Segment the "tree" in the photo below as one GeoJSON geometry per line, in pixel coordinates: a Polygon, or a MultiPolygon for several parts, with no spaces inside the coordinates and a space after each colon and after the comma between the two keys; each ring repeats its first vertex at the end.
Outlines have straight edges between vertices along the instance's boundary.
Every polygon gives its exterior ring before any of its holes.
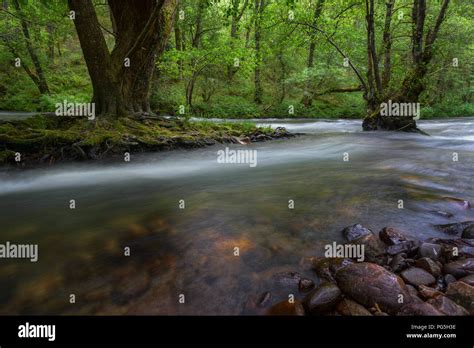
{"type": "MultiPolygon", "coordinates": [[[[417,131],[416,121],[411,117],[389,117],[380,115],[380,103],[390,100],[394,103],[417,103],[421,94],[425,88],[424,79],[429,69],[429,64],[433,57],[433,48],[442,24],[445,19],[447,10],[450,0],[443,0],[441,7],[436,19],[434,26],[425,33],[426,0],[414,0],[412,10],[412,60],[413,66],[395,93],[384,93],[378,65],[375,47],[375,34],[373,14],[374,10],[374,0],[366,0],[367,41],[368,63],[368,89],[365,95],[369,112],[363,122],[363,130],[392,130],[417,131]]],[[[391,66],[388,60],[391,56],[386,52],[385,66],[391,66]]],[[[387,11],[386,16],[391,16],[391,12],[387,11]]]]}
{"type": "Polygon", "coordinates": [[[69,7],[74,14],[74,22],[91,80],[93,87],[93,100],[96,104],[96,110],[99,115],[115,116],[123,116],[129,113],[150,113],[149,95],[151,82],[156,60],[163,52],[173,26],[178,0],[142,0],[138,1],[118,0],[108,0],[115,41],[113,49],[109,51],[94,7],[91,0],[68,0],[69,7]]]}

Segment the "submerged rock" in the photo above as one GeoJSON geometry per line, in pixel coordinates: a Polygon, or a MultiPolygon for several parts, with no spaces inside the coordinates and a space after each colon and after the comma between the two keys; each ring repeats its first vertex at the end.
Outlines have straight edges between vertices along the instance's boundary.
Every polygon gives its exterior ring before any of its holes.
{"type": "Polygon", "coordinates": [[[342,232],[343,236],[345,237],[347,241],[351,241],[353,240],[369,234],[373,234],[373,233],[370,229],[366,228],[360,224],[354,224],[356,225],[349,226],[343,229],[342,232]]]}
{"type": "Polygon", "coordinates": [[[469,201],[454,197],[443,197],[443,200],[453,203],[454,203],[462,209],[470,209],[471,207],[471,205],[469,201]]]}
{"type": "Polygon", "coordinates": [[[338,271],[336,277],[337,283],[342,291],[360,303],[367,307],[371,307],[377,304],[384,312],[395,313],[402,307],[404,303],[410,302],[411,298],[405,284],[401,278],[378,265],[364,262],[365,263],[354,263],[338,271]],[[402,303],[400,303],[400,299],[403,299],[402,303]]]}
{"type": "Polygon", "coordinates": [[[336,285],[332,283],[327,282],[321,284],[316,288],[309,293],[305,298],[303,302],[304,306],[309,313],[314,314],[320,314],[328,311],[332,309],[340,299],[342,294],[340,290],[336,285]]]}
{"type": "Polygon", "coordinates": [[[420,268],[415,267],[411,267],[411,268],[405,270],[400,273],[402,274],[400,274],[402,278],[406,282],[415,286],[424,285],[428,285],[433,284],[437,281],[436,280],[431,274],[424,270],[420,268]]]}
{"type": "Polygon", "coordinates": [[[449,224],[445,224],[435,225],[433,226],[444,233],[451,235],[460,236],[463,232],[463,230],[470,226],[474,226],[474,221],[464,221],[466,222],[461,222],[449,224]]]}

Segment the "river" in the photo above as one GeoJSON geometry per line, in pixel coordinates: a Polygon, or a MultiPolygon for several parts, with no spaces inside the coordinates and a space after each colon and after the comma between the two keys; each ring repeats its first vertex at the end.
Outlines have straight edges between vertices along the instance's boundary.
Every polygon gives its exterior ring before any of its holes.
{"type": "Polygon", "coordinates": [[[306,134],[287,140],[278,140],[244,146],[232,145],[232,149],[257,150],[257,166],[217,163],[217,153],[223,146],[133,156],[129,163],[103,165],[95,162],[60,165],[21,172],[0,171],[0,242],[38,244],[39,260],[35,263],[28,260],[0,260],[0,314],[139,314],[232,315],[257,313],[250,302],[265,291],[270,291],[274,302],[283,300],[289,291],[274,278],[275,273],[294,270],[315,278],[304,262],[306,257],[323,254],[325,244],[343,241],[341,229],[358,222],[377,232],[385,226],[393,226],[419,239],[442,235],[431,225],[474,219],[474,212],[444,197],[452,197],[474,201],[474,118],[419,121],[421,128],[432,136],[386,132],[361,132],[361,121],[283,120],[255,121],[261,125],[284,126],[290,131],[306,134]],[[445,211],[454,214],[450,219],[434,211],[445,211]],[[289,200],[294,201],[294,209],[289,208],[289,200]],[[71,200],[75,201],[75,209],[70,209],[71,200]]]}

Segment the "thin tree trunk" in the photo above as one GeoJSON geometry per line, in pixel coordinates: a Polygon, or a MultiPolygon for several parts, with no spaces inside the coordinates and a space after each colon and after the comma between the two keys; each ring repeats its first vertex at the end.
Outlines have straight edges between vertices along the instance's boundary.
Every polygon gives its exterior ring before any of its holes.
{"type": "Polygon", "coordinates": [[[261,54],[261,24],[262,16],[265,4],[264,0],[255,0],[255,32],[254,36],[255,48],[255,58],[254,81],[254,100],[256,104],[262,104],[263,92],[261,78],[261,63],[262,59],[261,54]]]}
{"type": "MultiPolygon", "coordinates": [[[[314,64],[314,56],[316,45],[316,35],[317,33],[314,29],[311,35],[310,40],[310,44],[308,52],[307,68],[309,69],[313,68],[314,64]]],[[[311,81],[307,81],[305,88],[304,95],[302,101],[303,104],[307,107],[311,106],[312,102],[312,93],[309,93],[309,90],[311,90],[311,81]]],[[[315,10],[313,18],[313,27],[317,27],[320,15],[321,15],[323,7],[325,0],[318,0],[315,10]]]]}
{"type": "Polygon", "coordinates": [[[32,43],[29,27],[27,22],[24,18],[24,15],[21,8],[18,0],[13,0],[13,5],[19,16],[23,34],[28,52],[34,66],[37,79],[33,80],[36,84],[41,94],[48,94],[50,93],[38,55],[35,48],[32,43]]]}

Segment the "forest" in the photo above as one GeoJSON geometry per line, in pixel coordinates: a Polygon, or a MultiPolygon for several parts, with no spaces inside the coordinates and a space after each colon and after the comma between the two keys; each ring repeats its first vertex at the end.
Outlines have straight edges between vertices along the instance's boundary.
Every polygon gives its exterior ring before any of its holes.
{"type": "Polygon", "coordinates": [[[125,107],[134,112],[151,111],[159,114],[227,118],[286,117],[361,118],[367,116],[367,109],[389,99],[421,103],[423,118],[469,115],[473,113],[472,90],[472,24],[473,8],[469,1],[419,1],[395,0],[391,1],[323,0],[231,0],[161,1],[155,24],[145,28],[147,21],[152,18],[154,1],[141,1],[132,4],[126,1],[88,1],[82,2],[4,0],[0,15],[0,77],[0,110],[54,112],[56,103],[66,100],[74,102],[89,102],[93,94],[100,112],[108,112],[105,98],[113,98],[111,84],[121,84],[125,107]],[[140,68],[142,90],[131,91],[129,85],[135,68],[140,68]],[[141,36],[143,29],[157,37],[141,36]],[[77,11],[75,19],[71,19],[70,11],[77,11]],[[107,89],[107,96],[98,96],[107,89]],[[131,66],[125,67],[127,57],[131,66]],[[119,73],[121,81],[109,82],[117,79],[119,73]]]}

